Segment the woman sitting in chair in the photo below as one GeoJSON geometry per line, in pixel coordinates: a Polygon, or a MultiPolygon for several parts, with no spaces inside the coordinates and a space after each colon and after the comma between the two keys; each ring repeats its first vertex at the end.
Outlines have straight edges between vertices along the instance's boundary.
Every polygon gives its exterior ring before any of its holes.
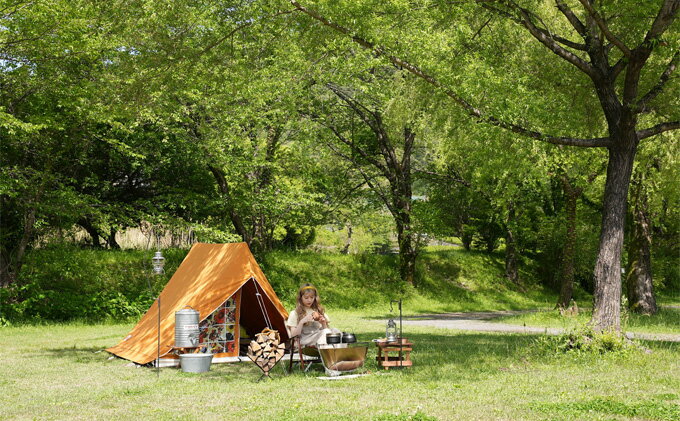
{"type": "Polygon", "coordinates": [[[298,292],[296,309],[291,312],[286,324],[289,330],[291,337],[300,336],[300,346],[314,346],[326,344],[326,334],[331,333],[339,333],[339,330],[329,328],[330,319],[324,308],[320,303],[318,292],[314,286],[310,284],[304,284],[298,292]]]}

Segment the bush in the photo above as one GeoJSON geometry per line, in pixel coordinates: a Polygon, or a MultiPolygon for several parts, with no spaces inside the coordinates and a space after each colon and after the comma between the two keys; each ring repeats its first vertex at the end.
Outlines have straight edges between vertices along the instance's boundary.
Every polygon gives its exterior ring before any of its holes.
{"type": "MultiPolygon", "coordinates": [[[[21,276],[16,284],[0,291],[0,316],[8,322],[24,320],[41,320],[64,321],[79,319],[93,321],[111,320],[122,321],[136,319],[146,311],[167,281],[167,276],[152,276],[151,271],[151,251],[127,250],[101,250],[83,249],[69,245],[56,245],[31,251],[28,255],[21,276]]],[[[172,273],[186,255],[187,250],[164,250],[167,272],[172,273]]]]}
{"type": "Polygon", "coordinates": [[[588,354],[599,355],[617,353],[627,353],[641,348],[638,345],[626,338],[622,334],[615,332],[594,332],[590,326],[584,326],[560,335],[552,336],[542,336],[537,339],[535,343],[535,349],[542,353],[557,354],[571,353],[578,354],[588,354]]]}

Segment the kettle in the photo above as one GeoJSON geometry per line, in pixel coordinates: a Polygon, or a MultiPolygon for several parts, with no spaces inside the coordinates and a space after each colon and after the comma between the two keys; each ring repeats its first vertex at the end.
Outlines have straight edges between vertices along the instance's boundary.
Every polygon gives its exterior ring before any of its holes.
{"type": "Polygon", "coordinates": [[[342,335],[342,343],[356,343],[357,341],[356,337],[354,333],[343,332],[342,335]]]}

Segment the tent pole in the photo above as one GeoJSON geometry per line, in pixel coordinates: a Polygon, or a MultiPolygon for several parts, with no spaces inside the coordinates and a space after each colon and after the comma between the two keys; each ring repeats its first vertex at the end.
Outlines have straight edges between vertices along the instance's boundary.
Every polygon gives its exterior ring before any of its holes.
{"type": "Polygon", "coordinates": [[[157,333],[157,367],[157,378],[159,378],[160,374],[160,330],[161,308],[161,299],[160,294],[157,299],[158,307],[157,333]]]}

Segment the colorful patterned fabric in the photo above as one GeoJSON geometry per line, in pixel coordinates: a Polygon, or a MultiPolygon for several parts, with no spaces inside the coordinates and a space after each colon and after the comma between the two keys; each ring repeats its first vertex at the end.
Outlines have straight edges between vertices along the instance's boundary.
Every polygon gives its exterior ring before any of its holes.
{"type": "Polygon", "coordinates": [[[199,340],[201,348],[205,347],[210,352],[215,354],[224,352],[233,353],[235,349],[237,338],[236,327],[237,329],[236,318],[236,302],[233,296],[223,303],[211,314],[199,324],[199,340]]]}

